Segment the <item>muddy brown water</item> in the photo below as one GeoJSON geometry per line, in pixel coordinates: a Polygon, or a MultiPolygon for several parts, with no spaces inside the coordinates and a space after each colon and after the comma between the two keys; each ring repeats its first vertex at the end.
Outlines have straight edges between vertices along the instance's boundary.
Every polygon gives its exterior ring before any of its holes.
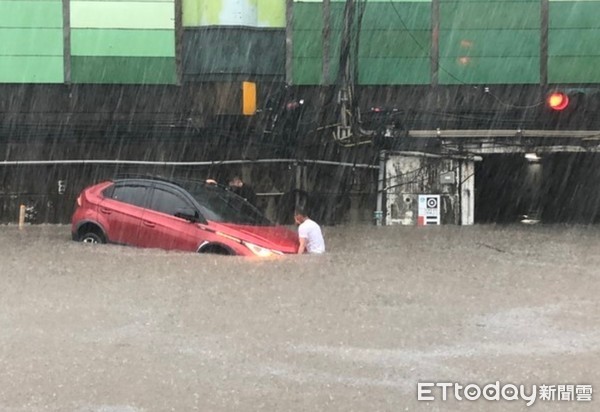
{"type": "MultiPolygon", "coordinates": [[[[71,241],[68,226],[31,226],[20,232],[15,226],[1,226],[0,231],[0,411],[87,411],[110,412],[168,411],[285,411],[526,410],[525,401],[445,401],[417,402],[417,381],[487,384],[496,381],[519,384],[592,384],[600,397],[600,227],[537,226],[413,227],[380,228],[364,226],[324,228],[328,251],[324,256],[292,256],[271,261],[149,250],[107,245],[85,245],[71,241]]],[[[533,410],[600,410],[596,398],[590,403],[537,401],[533,410]]]]}

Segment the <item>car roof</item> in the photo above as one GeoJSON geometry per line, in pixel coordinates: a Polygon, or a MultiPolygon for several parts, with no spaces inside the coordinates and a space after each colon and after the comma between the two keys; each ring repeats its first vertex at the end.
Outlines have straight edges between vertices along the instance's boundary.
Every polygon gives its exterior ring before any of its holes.
{"type": "MultiPolygon", "coordinates": [[[[148,184],[155,183],[159,183],[186,191],[188,190],[184,187],[184,183],[194,183],[209,186],[204,180],[191,179],[187,178],[181,178],[169,179],[161,177],[146,176],[140,177],[118,177],[111,180],[116,184],[121,183],[144,183],[148,184]]],[[[224,186],[217,184],[210,184],[211,187],[217,187],[223,190],[227,190],[224,186]]]]}
{"type": "Polygon", "coordinates": [[[178,186],[180,186],[174,181],[162,178],[144,177],[124,177],[120,178],[116,178],[111,180],[115,183],[130,183],[134,182],[153,183],[157,182],[166,183],[178,186]]]}

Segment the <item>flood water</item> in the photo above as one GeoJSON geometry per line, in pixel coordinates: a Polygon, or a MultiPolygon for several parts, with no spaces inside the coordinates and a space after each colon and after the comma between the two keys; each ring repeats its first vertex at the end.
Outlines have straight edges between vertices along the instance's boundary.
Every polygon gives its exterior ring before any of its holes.
{"type": "MultiPolygon", "coordinates": [[[[323,228],[329,252],[323,256],[290,256],[270,261],[150,250],[108,245],[85,245],[71,241],[69,226],[30,226],[21,231],[13,226],[0,226],[0,411],[80,411],[123,412],[154,411],[284,411],[523,410],[525,401],[417,401],[417,381],[487,384],[496,381],[518,384],[591,384],[600,392],[600,227],[558,226],[388,227],[356,226],[323,228]]],[[[536,401],[537,410],[593,410],[594,403],[536,401]]]]}

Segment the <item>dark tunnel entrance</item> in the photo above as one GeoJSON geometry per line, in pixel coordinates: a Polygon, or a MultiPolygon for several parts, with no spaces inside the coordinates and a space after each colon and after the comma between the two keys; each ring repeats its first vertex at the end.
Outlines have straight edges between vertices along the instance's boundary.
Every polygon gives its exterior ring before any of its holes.
{"type": "Polygon", "coordinates": [[[483,161],[476,163],[475,176],[475,223],[504,223],[527,222],[586,224],[600,223],[600,153],[578,153],[520,154],[504,154],[483,156],[483,161]]]}

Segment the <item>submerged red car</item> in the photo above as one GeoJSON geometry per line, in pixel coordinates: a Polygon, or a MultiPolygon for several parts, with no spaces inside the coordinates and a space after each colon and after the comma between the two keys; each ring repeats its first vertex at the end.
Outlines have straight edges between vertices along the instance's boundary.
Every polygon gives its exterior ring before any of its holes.
{"type": "Polygon", "coordinates": [[[298,240],[296,233],[284,227],[274,225],[258,210],[244,199],[220,186],[196,181],[165,181],[157,179],[130,178],[104,182],[84,189],[77,199],[77,207],[72,218],[72,235],[74,240],[90,243],[112,243],[142,247],[233,255],[266,257],[297,252],[298,240]]]}

